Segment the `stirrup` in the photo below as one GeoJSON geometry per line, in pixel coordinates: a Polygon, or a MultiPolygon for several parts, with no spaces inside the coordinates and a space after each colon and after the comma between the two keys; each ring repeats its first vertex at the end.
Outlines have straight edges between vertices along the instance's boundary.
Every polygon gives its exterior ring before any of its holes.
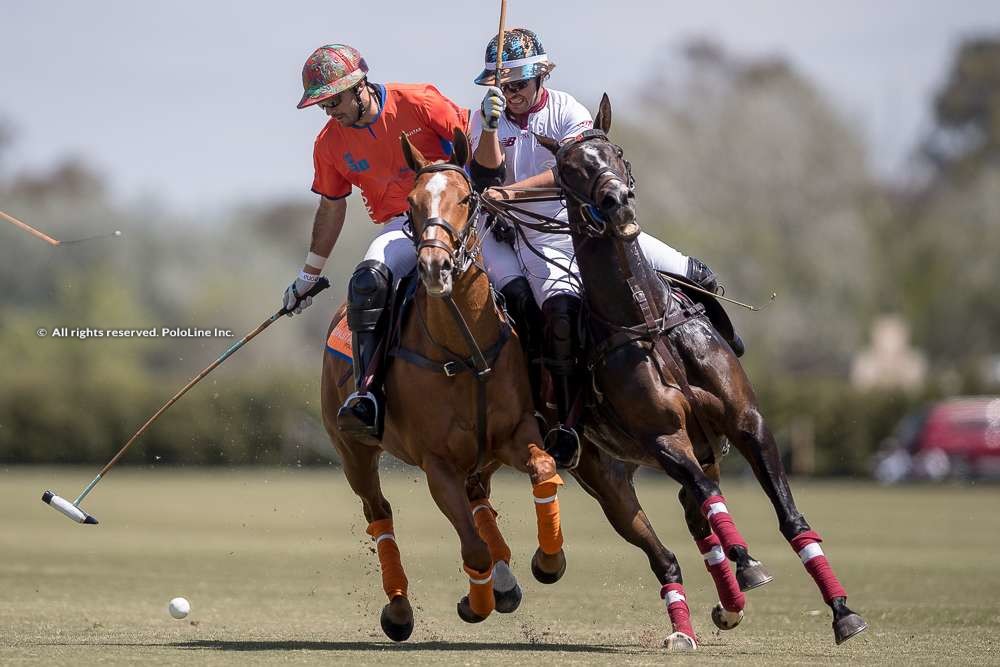
{"type": "Polygon", "coordinates": [[[551,455],[560,469],[571,470],[578,466],[580,458],[580,438],[574,429],[567,428],[562,424],[557,424],[544,436],[543,449],[551,455]]]}
{"type": "Polygon", "coordinates": [[[378,429],[380,410],[377,398],[370,392],[361,393],[356,391],[347,398],[337,414],[337,421],[338,427],[342,432],[351,434],[378,435],[378,429]]]}

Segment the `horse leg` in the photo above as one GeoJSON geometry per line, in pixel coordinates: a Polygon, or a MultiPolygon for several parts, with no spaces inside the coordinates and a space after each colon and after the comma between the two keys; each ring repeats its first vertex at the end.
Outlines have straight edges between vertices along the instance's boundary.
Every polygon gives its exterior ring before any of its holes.
{"type": "Polygon", "coordinates": [[[752,405],[743,410],[730,434],[730,438],[750,464],[759,483],[771,501],[777,515],[781,532],[800,559],[833,612],[833,627],[836,643],[840,644],[867,629],[867,623],[846,605],[847,592],[839,581],[819,544],[823,539],[811,528],[795,505],[773,436],[756,407],[752,405]]]}
{"type": "Polygon", "coordinates": [[[531,482],[536,515],[538,546],[532,558],[531,569],[534,576],[540,583],[555,584],[565,573],[566,565],[560,519],[560,513],[557,489],[565,483],[556,472],[555,459],[537,445],[539,438],[537,421],[533,413],[524,413],[511,440],[494,451],[498,457],[516,470],[527,473],[531,482]]]}
{"type": "Polygon", "coordinates": [[[497,525],[498,514],[490,503],[490,480],[498,465],[494,468],[486,470],[469,478],[466,483],[467,492],[477,533],[487,543],[494,566],[493,587],[496,611],[503,613],[511,613],[518,608],[522,599],[522,591],[510,567],[511,551],[497,525]]]}
{"type": "Polygon", "coordinates": [[[461,545],[461,553],[464,569],[469,578],[469,594],[460,600],[457,606],[458,617],[469,623],[477,623],[486,619],[495,608],[492,580],[494,571],[493,562],[488,545],[478,534],[471,511],[465,484],[466,474],[456,470],[453,465],[438,457],[428,456],[424,462],[424,469],[431,494],[442,513],[450,520],[458,535],[461,545]]]}
{"type": "MultiPolygon", "coordinates": [[[[588,441],[584,441],[578,466],[571,472],[587,493],[597,500],[611,525],[621,537],[644,552],[648,558],[651,569],[661,585],[682,584],[681,572],[675,556],[659,540],[638,500],[633,483],[635,465],[625,463],[612,457],[588,441]]],[[[686,628],[679,613],[680,607],[675,607],[675,614],[670,614],[673,633],[665,642],[669,649],[678,650],[694,648],[694,644],[685,642],[681,635],[690,638],[695,637],[688,617],[686,628]]],[[[667,595],[661,588],[661,599],[667,595]]]]}
{"type": "MultiPolygon", "coordinates": [[[[695,541],[719,595],[719,601],[712,611],[712,620],[719,629],[728,630],[735,628],[744,618],[745,597],[724,553],[719,539],[712,531],[711,524],[701,512],[699,507],[687,489],[682,486],[678,497],[685,511],[685,517],[688,528],[695,541]]],[[[706,469],[706,473],[717,481],[718,466],[713,464],[716,476],[706,469]]]]}
{"type": "Polygon", "coordinates": [[[345,475],[353,491],[361,498],[364,514],[369,523],[366,531],[374,540],[379,560],[384,590],[389,600],[381,612],[380,623],[385,634],[394,641],[404,641],[410,637],[414,624],[412,608],[407,597],[408,581],[403,568],[394,532],[391,506],[382,494],[378,471],[378,463],[381,452],[379,448],[354,442],[335,435],[333,440],[340,454],[345,475]]]}
{"type": "MultiPolygon", "coordinates": [[[[749,558],[747,543],[738,530],[729,512],[717,483],[706,474],[694,455],[692,444],[686,432],[682,428],[670,434],[650,437],[643,440],[643,445],[655,458],[668,475],[682,485],[699,511],[707,521],[712,531],[718,538],[723,553],[738,563],[749,558]]],[[[673,414],[683,414],[681,410],[675,409],[673,414]]]]}

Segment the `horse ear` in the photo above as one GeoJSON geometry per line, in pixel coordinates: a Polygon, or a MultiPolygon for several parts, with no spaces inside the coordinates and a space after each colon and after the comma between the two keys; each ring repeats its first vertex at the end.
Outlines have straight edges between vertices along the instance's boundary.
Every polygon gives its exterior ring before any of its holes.
{"type": "Polygon", "coordinates": [[[540,145],[544,147],[554,154],[558,153],[559,146],[559,142],[555,140],[537,133],[533,133],[540,145]]]}
{"type": "Polygon", "coordinates": [[[465,133],[460,128],[455,128],[453,139],[453,152],[451,158],[452,163],[465,168],[469,158],[470,151],[468,139],[465,133]]]}
{"type": "Polygon", "coordinates": [[[598,112],[594,120],[594,127],[603,131],[606,135],[610,130],[612,118],[611,105],[607,93],[603,93],[598,112]]]}
{"type": "Polygon", "coordinates": [[[419,171],[428,164],[428,160],[422,155],[418,149],[412,146],[405,133],[401,133],[400,140],[403,154],[407,165],[414,171],[419,171]]]}

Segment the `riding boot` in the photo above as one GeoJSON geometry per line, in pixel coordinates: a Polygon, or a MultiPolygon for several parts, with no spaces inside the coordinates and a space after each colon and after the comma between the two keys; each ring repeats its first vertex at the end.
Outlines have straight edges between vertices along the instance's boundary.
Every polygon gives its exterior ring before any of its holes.
{"type": "MultiPolygon", "coordinates": [[[[724,293],[724,289],[720,286],[717,275],[702,261],[694,257],[689,257],[686,277],[696,285],[713,294],[724,293]]],[[[745,351],[745,346],[742,340],[730,323],[724,326],[719,321],[719,315],[724,316],[724,310],[721,314],[714,308],[708,308],[709,317],[717,331],[723,334],[727,342],[730,346],[736,357],[741,357],[745,351]],[[725,335],[731,332],[731,337],[725,335]]],[[[723,310],[720,303],[718,310],[723,310]]]]}
{"type": "Polygon", "coordinates": [[[578,349],[577,334],[579,320],[580,302],[579,297],[562,294],[547,299],[541,308],[545,321],[544,342],[545,357],[544,362],[552,377],[558,422],[545,436],[543,447],[555,460],[558,468],[573,469],[579,463],[580,443],[578,434],[567,422],[579,389],[578,377],[579,371],[576,357],[578,349]]]}
{"type": "Polygon", "coordinates": [[[384,421],[384,393],[382,389],[380,347],[387,319],[386,313],[392,284],[392,272],[386,265],[376,260],[366,260],[358,265],[349,284],[347,318],[352,335],[352,347],[355,390],[346,400],[338,412],[337,420],[340,431],[347,433],[372,435],[380,438],[384,421]]]}
{"type": "Polygon", "coordinates": [[[542,336],[543,322],[542,313],[535,301],[528,280],[519,276],[507,284],[499,291],[503,298],[504,308],[516,331],[528,366],[529,377],[534,405],[538,408],[544,404],[541,395],[541,380],[542,336]]]}

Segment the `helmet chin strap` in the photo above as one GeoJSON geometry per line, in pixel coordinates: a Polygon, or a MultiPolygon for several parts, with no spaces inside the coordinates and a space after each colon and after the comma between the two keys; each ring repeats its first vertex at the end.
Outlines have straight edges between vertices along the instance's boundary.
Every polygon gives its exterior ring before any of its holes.
{"type": "Polygon", "coordinates": [[[372,92],[373,86],[365,78],[358,85],[354,87],[354,93],[358,111],[358,116],[352,125],[358,125],[361,121],[368,111],[368,105],[363,101],[361,92],[363,88],[369,92],[369,99],[371,99],[373,94],[372,92]]]}

